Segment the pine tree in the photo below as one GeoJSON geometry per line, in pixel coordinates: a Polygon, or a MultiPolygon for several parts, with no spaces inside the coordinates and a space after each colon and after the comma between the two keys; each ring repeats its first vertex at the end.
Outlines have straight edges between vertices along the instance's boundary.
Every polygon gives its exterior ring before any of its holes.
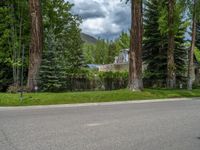
{"type": "Polygon", "coordinates": [[[72,22],[69,29],[67,28],[63,29],[65,30],[67,34],[65,35],[68,37],[63,39],[67,41],[63,41],[63,42],[65,46],[63,49],[64,51],[65,60],[67,68],[66,68],[68,72],[77,72],[81,70],[81,68],[85,66],[85,62],[83,52],[83,47],[82,49],[83,43],[83,42],[81,38],[80,29],[78,27],[77,20],[72,20],[72,22]]]}
{"type": "MultiPolygon", "coordinates": [[[[163,10],[164,11],[160,11],[160,8],[163,8],[164,3],[160,3],[160,0],[149,0],[151,1],[147,1],[144,16],[145,14],[144,21],[144,55],[143,53],[144,60],[147,65],[147,70],[145,76],[145,78],[150,85],[162,86],[166,83],[167,73],[167,56],[168,44],[166,28],[167,28],[166,15],[167,11],[163,10]]],[[[185,78],[186,66],[187,54],[187,50],[185,47],[185,37],[184,37],[187,26],[186,22],[183,20],[183,16],[180,12],[176,12],[176,20],[175,24],[177,25],[177,29],[175,33],[175,40],[174,55],[176,71],[176,79],[178,82],[182,82],[185,78]]]]}
{"type": "Polygon", "coordinates": [[[83,66],[84,66],[84,62],[82,46],[83,43],[81,39],[79,26],[81,21],[79,17],[75,15],[74,15],[70,12],[73,6],[73,5],[68,2],[66,2],[63,0],[44,0],[43,3],[44,29],[49,30],[47,29],[52,28],[56,39],[58,39],[59,43],[57,43],[57,47],[63,52],[63,57],[65,57],[65,61],[64,61],[66,69],[66,70],[70,71],[69,70],[73,71],[78,70],[83,66]]]}
{"type": "Polygon", "coordinates": [[[39,77],[40,85],[40,89],[43,91],[56,91],[60,90],[64,83],[63,81],[65,74],[64,68],[63,65],[63,59],[61,53],[57,48],[57,44],[58,42],[53,33],[51,29],[47,34],[46,32],[45,42],[45,46],[43,54],[42,64],[40,70],[40,79],[39,77]]]}
{"type": "Polygon", "coordinates": [[[107,63],[111,64],[114,63],[115,58],[118,54],[117,51],[117,47],[115,43],[111,41],[109,44],[108,49],[107,59],[107,63]]]}
{"type": "Polygon", "coordinates": [[[186,81],[187,62],[188,54],[188,49],[185,44],[186,44],[185,35],[187,28],[187,22],[184,20],[182,19],[184,18],[181,14],[180,16],[176,18],[178,22],[179,26],[175,36],[175,45],[174,56],[175,60],[176,74],[176,80],[177,84],[180,83],[182,83],[186,81]]]}
{"type": "Polygon", "coordinates": [[[72,7],[70,3],[63,0],[49,0],[47,1],[43,1],[43,6],[44,38],[45,42],[44,43],[44,52],[42,60],[42,65],[40,71],[40,89],[44,91],[60,91],[65,89],[67,83],[65,82],[67,73],[75,73],[79,72],[84,64],[83,54],[82,47],[82,43],[79,26],[80,22],[79,17],[72,15],[70,11],[72,7]]]}
{"type": "Polygon", "coordinates": [[[151,85],[162,86],[163,82],[164,84],[167,76],[166,74],[167,68],[167,35],[161,33],[160,28],[159,22],[160,14],[158,13],[160,10],[160,1],[158,0],[150,0],[145,3],[144,20],[144,30],[143,51],[143,57],[144,61],[147,66],[146,74],[145,78],[147,83],[151,85]]]}

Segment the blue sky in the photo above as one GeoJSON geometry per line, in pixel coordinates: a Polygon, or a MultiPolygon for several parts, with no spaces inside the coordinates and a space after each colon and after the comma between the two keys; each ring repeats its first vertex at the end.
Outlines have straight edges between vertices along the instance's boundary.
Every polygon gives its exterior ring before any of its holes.
{"type": "Polygon", "coordinates": [[[130,11],[130,5],[120,1],[121,0],[67,0],[70,2],[76,4],[73,8],[72,12],[81,16],[83,20],[83,22],[81,25],[82,32],[89,34],[98,38],[99,37],[107,39],[114,39],[119,36],[119,34],[123,31],[128,31],[130,27],[131,18],[130,17],[131,12],[130,11]]]}

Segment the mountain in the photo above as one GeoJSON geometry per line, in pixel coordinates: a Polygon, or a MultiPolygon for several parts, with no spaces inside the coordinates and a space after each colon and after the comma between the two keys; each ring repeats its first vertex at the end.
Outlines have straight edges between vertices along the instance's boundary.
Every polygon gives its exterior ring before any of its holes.
{"type": "Polygon", "coordinates": [[[94,37],[90,35],[83,33],[81,33],[81,37],[84,42],[87,43],[92,44],[96,44],[97,43],[97,39],[94,37]]]}

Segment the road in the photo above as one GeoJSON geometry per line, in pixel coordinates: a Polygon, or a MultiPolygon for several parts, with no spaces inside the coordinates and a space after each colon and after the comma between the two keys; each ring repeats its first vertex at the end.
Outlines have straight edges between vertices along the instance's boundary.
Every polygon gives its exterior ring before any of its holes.
{"type": "Polygon", "coordinates": [[[189,101],[157,102],[130,104],[109,105],[101,106],[89,106],[66,108],[67,107],[55,108],[15,109],[0,109],[0,150],[200,150],[200,100],[191,100],[189,101]]]}

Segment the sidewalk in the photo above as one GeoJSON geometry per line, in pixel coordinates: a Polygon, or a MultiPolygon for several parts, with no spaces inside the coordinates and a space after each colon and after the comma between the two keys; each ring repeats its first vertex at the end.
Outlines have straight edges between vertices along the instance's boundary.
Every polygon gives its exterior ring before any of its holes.
{"type": "Polygon", "coordinates": [[[89,103],[73,104],[66,104],[50,105],[45,105],[29,106],[20,106],[4,107],[0,107],[0,111],[7,110],[21,110],[36,109],[40,109],[57,108],[69,108],[78,107],[95,106],[104,106],[115,105],[132,104],[149,103],[164,102],[183,101],[192,100],[196,100],[200,101],[200,97],[195,97],[197,98],[178,98],[162,99],[158,99],[150,100],[152,99],[146,100],[134,100],[126,101],[110,102],[93,103],[89,103]]]}

